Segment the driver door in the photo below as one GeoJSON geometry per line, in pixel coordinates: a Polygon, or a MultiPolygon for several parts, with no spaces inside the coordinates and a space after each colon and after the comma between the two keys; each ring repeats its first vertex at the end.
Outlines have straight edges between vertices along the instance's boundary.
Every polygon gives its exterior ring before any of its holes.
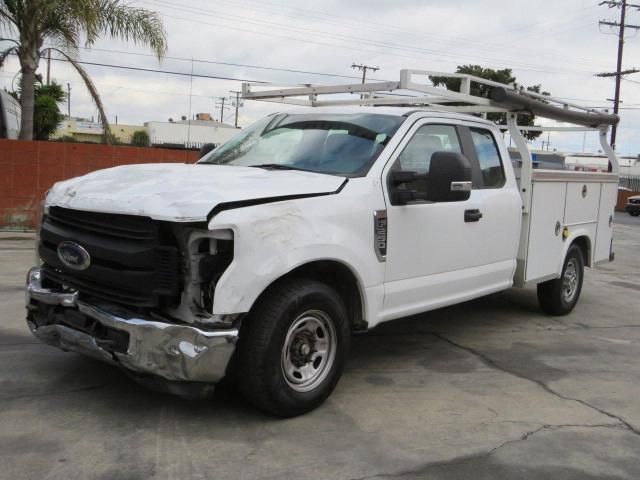
{"type": "MultiPolygon", "coordinates": [[[[432,154],[437,151],[447,151],[464,154],[471,162],[475,186],[478,169],[473,145],[458,125],[444,122],[435,124],[422,121],[414,126],[382,172],[387,206],[388,229],[383,320],[393,319],[455,303],[478,296],[486,289],[495,290],[497,283],[504,283],[505,272],[495,272],[491,265],[495,255],[491,243],[493,236],[484,232],[482,219],[476,214],[483,211],[483,193],[474,187],[467,200],[442,202],[413,201],[403,205],[394,203],[389,176],[392,170],[406,170],[428,175],[432,154]]],[[[416,191],[422,199],[426,197],[426,180],[417,180],[405,186],[416,191]]]]}

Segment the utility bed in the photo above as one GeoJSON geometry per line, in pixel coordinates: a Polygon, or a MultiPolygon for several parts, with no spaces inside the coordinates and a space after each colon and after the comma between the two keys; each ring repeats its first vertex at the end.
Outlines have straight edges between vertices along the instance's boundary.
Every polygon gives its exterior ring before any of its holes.
{"type": "Polygon", "coordinates": [[[567,236],[580,233],[596,241],[592,244],[585,245],[588,255],[585,261],[587,267],[609,261],[611,254],[611,230],[613,219],[612,214],[615,204],[618,180],[618,176],[610,173],[591,173],[557,170],[532,170],[530,214],[523,218],[517,268],[514,283],[519,286],[529,283],[538,283],[558,276],[560,265],[557,259],[563,258],[567,247],[565,240],[567,236]]]}

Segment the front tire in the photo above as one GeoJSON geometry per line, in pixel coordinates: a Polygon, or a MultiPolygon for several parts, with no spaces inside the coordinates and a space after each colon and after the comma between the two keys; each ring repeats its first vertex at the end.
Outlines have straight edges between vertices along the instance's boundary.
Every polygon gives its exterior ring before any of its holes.
{"type": "Polygon", "coordinates": [[[292,279],[281,282],[268,290],[259,300],[243,323],[237,348],[237,361],[236,380],[245,398],[260,409],[281,417],[291,417],[305,413],[318,407],[332,392],[341,376],[348,353],[350,334],[347,311],[339,295],[327,285],[310,279],[292,279]]]}
{"type": "Polygon", "coordinates": [[[573,244],[569,249],[566,256],[561,275],[558,279],[550,280],[537,285],[537,294],[539,303],[542,310],[551,315],[558,316],[566,315],[571,312],[577,303],[580,295],[584,276],[584,260],[582,252],[579,246],[573,244]]]}

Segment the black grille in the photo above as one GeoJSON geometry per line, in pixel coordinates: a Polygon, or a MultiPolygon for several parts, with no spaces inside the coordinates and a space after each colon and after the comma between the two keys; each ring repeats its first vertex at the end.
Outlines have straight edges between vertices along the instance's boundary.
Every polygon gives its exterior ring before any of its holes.
{"type": "Polygon", "coordinates": [[[179,253],[172,237],[163,224],[146,217],[88,212],[52,207],[42,221],[39,251],[44,262],[43,271],[45,279],[77,289],[81,296],[96,297],[130,306],[143,307],[153,307],[174,302],[180,292],[179,253]],[[57,249],[62,241],[72,241],[82,246],[91,256],[90,266],[85,270],[74,270],[67,267],[58,256],[57,249]]]}

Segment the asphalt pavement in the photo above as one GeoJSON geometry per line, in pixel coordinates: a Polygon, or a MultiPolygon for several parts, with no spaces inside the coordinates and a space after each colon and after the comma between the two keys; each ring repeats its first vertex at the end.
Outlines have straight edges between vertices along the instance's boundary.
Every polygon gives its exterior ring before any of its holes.
{"type": "Polygon", "coordinates": [[[614,217],[614,221],[616,224],[623,225],[637,226],[640,227],[640,216],[632,216],[628,213],[624,212],[616,212],[614,217]]]}
{"type": "Polygon", "coordinates": [[[189,401],[151,392],[133,383],[117,368],[43,345],[31,336],[24,322],[24,276],[33,259],[33,240],[20,234],[0,234],[0,473],[1,479],[95,479],[112,480],[159,479],[424,479],[640,479],[640,227],[620,224],[628,218],[616,216],[615,262],[587,272],[581,300],[573,313],[561,319],[544,315],[538,308],[534,289],[515,289],[479,300],[394,322],[354,338],[347,370],[333,395],[320,409],[301,417],[279,421],[254,410],[229,388],[219,389],[213,400],[189,401]]]}

